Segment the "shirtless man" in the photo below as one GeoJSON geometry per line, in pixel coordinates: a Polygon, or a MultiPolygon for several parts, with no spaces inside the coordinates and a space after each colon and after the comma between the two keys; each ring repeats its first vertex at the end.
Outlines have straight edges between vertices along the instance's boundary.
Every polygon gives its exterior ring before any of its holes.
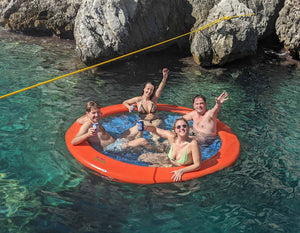
{"type": "Polygon", "coordinates": [[[91,101],[86,104],[86,115],[78,119],[76,123],[82,124],[82,125],[77,134],[72,141],[72,145],[77,145],[81,143],[86,140],[97,149],[102,151],[105,150],[117,150],[119,151],[131,147],[143,146],[146,147],[150,146],[149,142],[144,138],[140,138],[130,141],[124,138],[115,139],[109,134],[102,125],[97,122],[101,119],[102,114],[100,110],[100,105],[93,101],[91,101]],[[98,124],[97,128],[93,128],[93,124],[98,123],[98,124]]]}
{"type": "Polygon", "coordinates": [[[206,97],[199,95],[195,96],[193,100],[193,104],[194,110],[191,112],[183,116],[183,118],[189,121],[193,120],[193,133],[200,146],[207,146],[215,140],[217,136],[217,114],[221,107],[223,103],[228,99],[228,92],[224,92],[217,98],[215,98],[216,104],[212,109],[207,109],[206,97]]]}

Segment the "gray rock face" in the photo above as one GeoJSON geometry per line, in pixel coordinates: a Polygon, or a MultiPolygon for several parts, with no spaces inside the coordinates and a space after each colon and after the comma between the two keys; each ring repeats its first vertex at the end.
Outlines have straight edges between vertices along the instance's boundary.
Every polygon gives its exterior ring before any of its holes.
{"type": "MultiPolygon", "coordinates": [[[[92,64],[149,46],[196,29],[221,17],[255,13],[255,16],[236,18],[225,20],[200,32],[194,33],[189,37],[156,47],[155,50],[162,50],[174,43],[178,43],[182,47],[189,48],[196,62],[202,66],[223,65],[234,60],[254,54],[257,49],[258,41],[263,40],[276,32],[286,48],[293,54],[299,55],[299,31],[300,13],[299,0],[175,0],[52,0],[0,0],[0,24],[8,29],[34,35],[56,35],[62,38],[76,39],[76,49],[83,62],[87,64],[92,64]]],[[[153,49],[144,52],[154,51],[153,49]]]]}
{"type": "Polygon", "coordinates": [[[266,0],[260,1],[256,0],[252,1],[232,0],[222,0],[211,8],[205,21],[197,16],[196,26],[203,26],[219,18],[227,16],[234,16],[255,13],[255,16],[243,17],[223,21],[203,31],[199,32],[192,36],[191,51],[195,61],[202,66],[223,65],[234,60],[254,54],[257,49],[257,45],[258,41],[270,35],[274,32],[274,15],[278,14],[282,1],[270,1],[266,0]]]}
{"type": "Polygon", "coordinates": [[[276,31],[280,41],[283,42],[285,47],[290,53],[293,57],[298,58],[300,57],[300,29],[299,31],[300,25],[300,1],[298,0],[286,0],[284,6],[281,11],[280,10],[279,16],[276,22],[276,31]]]}
{"type": "Polygon", "coordinates": [[[5,26],[8,29],[15,31],[20,31],[32,35],[43,35],[50,36],[54,34],[62,38],[67,39],[74,39],[73,35],[74,23],[77,12],[80,6],[81,0],[64,1],[56,0],[3,0],[3,2],[0,6],[0,15],[1,24],[5,26]]]}
{"type": "MultiPolygon", "coordinates": [[[[191,52],[193,55],[195,61],[202,66],[221,65],[241,57],[247,56],[255,53],[257,46],[258,34],[253,25],[253,16],[250,17],[234,18],[228,21],[226,20],[216,24],[202,31],[197,32],[193,37],[191,45],[191,52]]],[[[239,15],[252,14],[253,11],[237,0],[223,0],[218,4],[216,5],[210,10],[206,21],[201,24],[205,25],[221,17],[239,15]]]]}
{"type": "Polygon", "coordinates": [[[75,23],[74,36],[76,40],[77,50],[82,60],[87,64],[130,52],[151,45],[180,34],[187,31],[191,28],[193,21],[189,11],[190,5],[181,0],[113,0],[109,1],[101,0],[84,0],[77,15],[75,23]]]}

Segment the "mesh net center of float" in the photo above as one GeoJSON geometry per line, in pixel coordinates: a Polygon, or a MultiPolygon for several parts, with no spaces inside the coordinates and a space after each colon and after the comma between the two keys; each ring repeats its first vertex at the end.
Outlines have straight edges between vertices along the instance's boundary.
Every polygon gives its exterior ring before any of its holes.
{"type": "MultiPolygon", "coordinates": [[[[109,116],[104,118],[99,121],[109,134],[116,138],[120,138],[120,135],[131,127],[135,126],[139,118],[138,114],[134,113],[130,113],[126,114],[120,114],[109,116]]],[[[125,150],[121,150],[112,148],[110,150],[100,151],[99,152],[108,156],[116,160],[131,164],[143,166],[149,166],[149,164],[144,162],[138,161],[139,156],[144,153],[151,153],[156,152],[142,147],[138,147],[136,148],[129,148],[125,150]]],[[[158,126],[163,129],[172,130],[172,127],[176,119],[183,115],[176,113],[172,113],[163,111],[159,111],[159,116],[162,121],[162,123],[158,126]]],[[[207,147],[201,147],[202,157],[202,161],[210,158],[218,152],[221,146],[221,141],[218,137],[214,142],[207,147]]],[[[156,147],[157,143],[152,139],[152,137],[148,131],[143,131],[143,137],[147,139],[151,145],[156,147]]],[[[163,143],[162,148],[166,148],[163,152],[168,154],[168,142],[163,138],[158,139],[159,144],[163,143]]],[[[190,127],[192,127],[192,122],[190,122],[190,127]]]]}

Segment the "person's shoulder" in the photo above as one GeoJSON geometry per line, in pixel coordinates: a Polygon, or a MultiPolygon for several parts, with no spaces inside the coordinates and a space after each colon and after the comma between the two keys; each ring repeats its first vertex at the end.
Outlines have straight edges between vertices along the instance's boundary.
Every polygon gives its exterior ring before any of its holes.
{"type": "Polygon", "coordinates": [[[92,127],[92,123],[91,122],[87,120],[88,121],[84,121],[81,126],[83,128],[88,128],[92,127]]]}
{"type": "Polygon", "coordinates": [[[186,114],[186,116],[189,116],[193,118],[193,120],[195,116],[196,118],[197,114],[196,110],[192,110],[192,111],[186,114]]]}
{"type": "Polygon", "coordinates": [[[192,113],[196,111],[194,110],[193,110],[189,112],[182,116],[184,117],[185,116],[190,116],[194,114],[192,113]]]}
{"type": "Polygon", "coordinates": [[[191,138],[190,141],[191,139],[190,144],[192,146],[198,146],[198,141],[197,143],[196,139],[191,138]]]}
{"type": "Polygon", "coordinates": [[[83,116],[82,116],[76,120],[77,123],[82,125],[83,124],[88,121],[88,119],[86,115],[85,115],[83,116]]]}
{"type": "Polygon", "coordinates": [[[205,113],[204,115],[213,115],[215,113],[215,109],[208,109],[205,113]]]}
{"type": "Polygon", "coordinates": [[[175,142],[176,136],[175,132],[167,130],[165,130],[167,133],[169,142],[171,143],[169,144],[173,144],[175,142]]]}
{"type": "Polygon", "coordinates": [[[140,102],[142,100],[142,96],[135,96],[137,97],[133,97],[134,101],[136,102],[140,102]]]}

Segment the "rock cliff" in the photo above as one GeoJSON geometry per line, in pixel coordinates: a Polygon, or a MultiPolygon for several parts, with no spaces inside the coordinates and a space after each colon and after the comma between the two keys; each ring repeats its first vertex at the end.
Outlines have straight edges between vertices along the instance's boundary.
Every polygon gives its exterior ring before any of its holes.
{"type": "Polygon", "coordinates": [[[185,32],[189,31],[194,21],[191,15],[191,7],[187,2],[180,0],[146,0],[142,1],[134,0],[111,1],[87,0],[83,0],[75,21],[74,35],[78,51],[82,60],[86,63],[90,63],[108,58],[117,56],[148,46],[181,34],[185,32]]]}
{"type": "Polygon", "coordinates": [[[57,0],[1,0],[0,7],[0,24],[5,26],[6,29],[31,35],[44,36],[51,36],[53,34],[65,39],[74,39],[73,33],[74,27],[74,22],[82,0],[63,1],[57,0]]]}
{"type": "Polygon", "coordinates": [[[284,43],[284,47],[290,52],[293,57],[299,58],[300,56],[300,34],[299,30],[300,22],[300,1],[298,0],[286,0],[282,9],[279,14],[279,16],[276,22],[276,32],[278,36],[280,41],[284,43]]]}
{"type": "Polygon", "coordinates": [[[75,39],[77,51],[82,61],[87,64],[91,64],[130,52],[196,29],[221,17],[254,13],[255,16],[235,18],[223,21],[202,31],[192,34],[188,37],[155,48],[155,50],[162,50],[174,43],[180,44],[180,47],[188,48],[198,64],[202,66],[223,65],[227,63],[256,53],[258,43],[271,35],[276,33],[279,39],[292,56],[299,58],[300,42],[300,33],[298,29],[300,25],[300,0],[212,0],[208,1],[198,0],[72,0],[65,1],[57,0],[1,0],[0,7],[0,24],[7,29],[32,35],[45,36],[57,35],[63,39],[75,39]]]}

